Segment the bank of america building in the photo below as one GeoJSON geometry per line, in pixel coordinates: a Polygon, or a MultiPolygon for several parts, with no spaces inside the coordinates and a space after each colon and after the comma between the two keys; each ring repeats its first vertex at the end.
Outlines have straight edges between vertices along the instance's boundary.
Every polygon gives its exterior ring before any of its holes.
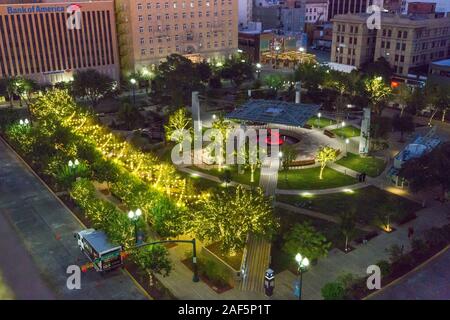
{"type": "Polygon", "coordinates": [[[119,76],[119,67],[114,10],[114,1],[103,1],[70,3],[62,1],[56,2],[47,0],[39,3],[12,3],[0,4],[0,78],[22,76],[33,79],[42,84],[53,84],[58,82],[71,80],[77,70],[95,69],[118,80],[119,76]]]}

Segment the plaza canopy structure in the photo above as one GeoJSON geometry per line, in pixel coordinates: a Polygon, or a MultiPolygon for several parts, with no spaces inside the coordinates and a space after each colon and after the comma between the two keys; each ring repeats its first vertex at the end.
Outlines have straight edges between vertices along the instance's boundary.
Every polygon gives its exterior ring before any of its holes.
{"type": "Polygon", "coordinates": [[[267,64],[271,63],[273,64],[278,63],[283,65],[287,67],[290,66],[294,66],[298,64],[309,63],[315,63],[316,61],[315,55],[302,52],[298,51],[292,51],[276,53],[278,52],[265,52],[261,54],[261,64],[267,64]]]}
{"type": "Polygon", "coordinates": [[[250,100],[250,101],[224,116],[229,119],[248,121],[259,123],[287,125],[288,126],[303,127],[311,117],[317,114],[317,113],[321,106],[308,104],[299,104],[273,100],[250,100]]]}

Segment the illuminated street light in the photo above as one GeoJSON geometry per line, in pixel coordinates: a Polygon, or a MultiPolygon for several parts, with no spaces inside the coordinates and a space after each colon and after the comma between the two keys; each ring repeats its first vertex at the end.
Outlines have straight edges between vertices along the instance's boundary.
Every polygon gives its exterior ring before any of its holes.
{"type": "Polygon", "coordinates": [[[297,268],[298,273],[299,291],[299,300],[303,299],[302,298],[302,275],[304,270],[306,270],[310,263],[308,258],[307,257],[303,257],[300,253],[297,253],[295,257],[295,259],[298,265],[298,270],[297,268]]]}
{"type": "Polygon", "coordinates": [[[136,102],[135,87],[137,82],[136,79],[132,78],[131,77],[130,82],[132,86],[133,103],[133,106],[135,106],[136,102]]]}
{"type": "Polygon", "coordinates": [[[350,141],[347,137],[345,140],[345,152],[347,155],[347,147],[350,141]]]}
{"type": "Polygon", "coordinates": [[[25,126],[29,124],[30,123],[28,119],[27,118],[23,120],[24,119],[21,119],[19,120],[19,124],[25,126]]]}
{"type": "Polygon", "coordinates": [[[303,53],[305,50],[305,48],[304,47],[300,47],[299,50],[299,51],[303,53]]]}
{"type": "Polygon", "coordinates": [[[140,210],[139,208],[135,210],[137,211],[132,211],[131,209],[128,213],[128,217],[132,220],[133,224],[134,224],[135,238],[136,243],[138,243],[137,225],[137,222],[142,214],[141,208],[140,210]]]}

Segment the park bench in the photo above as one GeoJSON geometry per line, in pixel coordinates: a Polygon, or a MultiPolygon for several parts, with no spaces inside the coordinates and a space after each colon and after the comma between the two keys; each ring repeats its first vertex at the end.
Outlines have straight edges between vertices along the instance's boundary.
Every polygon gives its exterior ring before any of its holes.
{"type": "Polygon", "coordinates": [[[324,131],[323,133],[327,136],[331,138],[335,138],[336,136],[333,132],[328,130],[324,130],[324,131]]]}
{"type": "Polygon", "coordinates": [[[312,129],[312,126],[309,124],[305,124],[303,127],[303,128],[308,129],[312,129]]]}

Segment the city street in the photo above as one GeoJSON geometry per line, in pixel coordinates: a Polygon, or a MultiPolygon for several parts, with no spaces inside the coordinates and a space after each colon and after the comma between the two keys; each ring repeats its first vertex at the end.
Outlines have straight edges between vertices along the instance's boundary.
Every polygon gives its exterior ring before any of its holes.
{"type": "Polygon", "coordinates": [[[0,235],[2,239],[0,246],[1,253],[0,260],[0,268],[3,272],[6,283],[11,287],[18,299],[145,299],[145,295],[137,288],[130,277],[119,269],[111,273],[103,276],[92,270],[81,274],[81,290],[69,290],[66,286],[67,277],[66,270],[69,265],[81,265],[87,262],[87,258],[81,253],[73,236],[74,232],[83,229],[81,225],[69,210],[46,187],[8,147],[0,139],[0,235]]]}

